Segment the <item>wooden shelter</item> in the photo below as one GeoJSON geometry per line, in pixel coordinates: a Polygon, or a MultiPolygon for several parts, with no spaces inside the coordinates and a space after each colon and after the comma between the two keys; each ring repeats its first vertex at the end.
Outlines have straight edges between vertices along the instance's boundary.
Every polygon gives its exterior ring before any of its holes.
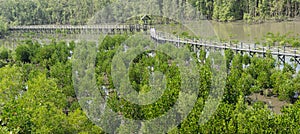
{"type": "Polygon", "coordinates": [[[143,20],[144,25],[150,25],[151,23],[151,17],[147,15],[145,15],[141,17],[142,22],[143,20]]]}

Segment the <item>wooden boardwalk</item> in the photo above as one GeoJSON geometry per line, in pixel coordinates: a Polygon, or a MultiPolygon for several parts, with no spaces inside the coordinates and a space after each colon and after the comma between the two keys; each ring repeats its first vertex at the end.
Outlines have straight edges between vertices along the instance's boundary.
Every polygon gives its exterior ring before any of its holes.
{"type": "Polygon", "coordinates": [[[9,27],[8,30],[9,32],[16,33],[24,33],[28,32],[43,33],[53,33],[53,34],[57,33],[76,34],[85,34],[83,33],[98,34],[102,33],[111,34],[121,33],[130,32],[135,32],[146,31],[150,29],[150,26],[148,25],[30,25],[28,26],[17,26],[9,27]]]}
{"type": "Polygon", "coordinates": [[[294,59],[294,62],[300,64],[300,55],[296,49],[292,49],[287,47],[279,47],[275,48],[267,47],[263,47],[262,45],[250,44],[245,44],[241,43],[239,44],[223,43],[211,42],[187,39],[183,39],[178,37],[174,37],[174,35],[164,33],[155,31],[156,30],[148,25],[75,25],[77,26],[71,25],[34,25],[32,26],[15,26],[8,29],[10,33],[25,33],[29,32],[40,33],[51,33],[55,34],[55,33],[78,34],[86,34],[84,33],[93,34],[98,34],[102,33],[109,34],[114,34],[132,32],[150,31],[150,35],[152,39],[160,43],[171,43],[175,44],[179,47],[183,45],[191,45],[191,46],[195,52],[202,48],[207,49],[231,49],[237,52],[243,53],[247,53],[251,56],[258,54],[263,56],[267,56],[266,55],[268,51],[273,55],[278,57],[278,58],[282,63],[286,63],[286,57],[290,57],[294,59]]]}
{"type": "Polygon", "coordinates": [[[151,27],[150,34],[152,39],[160,43],[170,43],[174,44],[178,47],[185,45],[191,45],[192,48],[195,52],[203,48],[206,50],[209,49],[230,49],[237,52],[243,53],[247,53],[252,57],[256,54],[262,55],[264,58],[268,53],[268,52],[274,56],[277,56],[279,61],[280,60],[282,63],[286,63],[286,57],[290,57],[294,59],[294,62],[300,64],[300,54],[299,54],[297,49],[292,49],[284,46],[284,47],[277,48],[265,47],[261,45],[251,44],[242,44],[244,43],[236,44],[224,43],[214,42],[200,41],[188,39],[184,39],[177,37],[172,36],[172,35],[160,32],[155,31],[155,29],[151,27]]]}

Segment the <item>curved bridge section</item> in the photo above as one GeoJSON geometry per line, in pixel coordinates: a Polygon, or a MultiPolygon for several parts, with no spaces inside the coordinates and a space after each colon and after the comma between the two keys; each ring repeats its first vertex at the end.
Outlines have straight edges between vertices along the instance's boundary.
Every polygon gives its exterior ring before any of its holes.
{"type": "Polygon", "coordinates": [[[193,50],[192,51],[196,52],[202,49],[209,51],[210,50],[225,49],[230,49],[236,52],[236,53],[240,53],[242,54],[247,53],[252,57],[256,54],[262,55],[264,58],[269,53],[273,55],[273,56],[277,56],[278,60],[280,60],[283,64],[286,63],[286,57],[290,57],[293,58],[295,63],[300,64],[300,54],[298,54],[296,49],[292,49],[284,46],[283,48],[277,48],[265,47],[260,45],[252,44],[242,44],[244,43],[237,44],[225,43],[211,42],[201,41],[203,40],[197,41],[199,40],[184,39],[177,37],[172,36],[172,35],[160,32],[157,32],[154,28],[150,28],[150,35],[152,39],[160,43],[170,43],[174,44],[178,47],[181,47],[185,45],[190,45],[193,50]]]}

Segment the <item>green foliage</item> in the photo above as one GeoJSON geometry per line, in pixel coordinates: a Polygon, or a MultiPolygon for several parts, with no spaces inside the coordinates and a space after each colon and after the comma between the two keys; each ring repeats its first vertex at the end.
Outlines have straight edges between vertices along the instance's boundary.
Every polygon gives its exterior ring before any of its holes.
{"type": "MultiPolygon", "coordinates": [[[[138,5],[128,5],[118,4],[119,1],[111,0],[85,0],[81,1],[71,0],[52,0],[48,1],[44,0],[33,0],[29,1],[23,0],[8,0],[1,2],[0,9],[1,11],[0,16],[0,37],[6,34],[7,24],[16,25],[34,25],[57,24],[70,24],[72,25],[85,24],[90,21],[90,18],[97,16],[97,12],[103,9],[107,5],[113,2],[118,5],[116,8],[111,9],[107,8],[104,10],[102,15],[107,15],[105,19],[116,19],[110,14],[120,14],[120,12],[127,12],[130,14],[135,14],[136,10],[131,10],[132,8],[139,9],[138,5]]],[[[269,19],[280,21],[299,16],[300,15],[299,8],[300,0],[255,0],[251,1],[237,0],[180,0],[176,1],[170,0],[151,0],[146,3],[152,6],[145,10],[154,14],[160,13],[164,16],[172,16],[175,18],[179,18],[172,12],[178,12],[178,10],[182,10],[186,13],[191,12],[193,8],[197,9],[204,19],[212,19],[224,22],[244,19],[248,22],[260,22],[269,19]]],[[[173,22],[170,18],[161,17],[157,17],[157,19],[152,21],[162,24],[173,22]]],[[[140,23],[140,19],[131,19],[130,21],[137,24],[140,23]]],[[[123,18],[118,15],[118,19],[125,22],[129,18],[123,18]]],[[[96,19],[96,22],[105,21],[100,19],[96,19]]],[[[61,30],[56,32],[62,32],[61,30]]]]}
{"type": "Polygon", "coordinates": [[[242,19],[243,9],[243,3],[241,1],[237,0],[215,0],[214,2],[213,19],[221,21],[230,21],[242,19]]]}
{"type": "Polygon", "coordinates": [[[31,57],[31,53],[29,47],[26,45],[20,45],[20,47],[19,45],[15,51],[16,51],[16,61],[19,61],[25,63],[29,63],[31,62],[30,57],[31,57]]]}
{"type": "Polygon", "coordinates": [[[75,97],[75,94],[73,86],[72,77],[71,75],[72,73],[71,63],[69,62],[65,63],[57,62],[56,64],[50,67],[50,77],[55,78],[55,80],[57,84],[58,87],[63,90],[63,93],[68,96],[75,97]]]}
{"type": "Polygon", "coordinates": [[[0,54],[0,59],[3,60],[7,60],[9,57],[9,53],[7,49],[5,49],[1,51],[0,54]]]}
{"type": "Polygon", "coordinates": [[[101,132],[101,129],[93,124],[79,108],[74,91],[73,86],[71,68],[71,62],[67,59],[70,55],[69,51],[74,49],[74,44],[70,43],[70,46],[63,42],[52,42],[51,44],[44,46],[30,40],[26,40],[25,42],[21,42],[13,53],[17,62],[11,60],[10,52],[6,48],[1,48],[0,55],[2,59],[0,60],[6,60],[10,65],[0,68],[0,84],[1,82],[0,90],[1,94],[0,99],[1,104],[0,112],[1,110],[0,121],[1,125],[7,127],[1,127],[0,132],[25,133],[71,133],[75,132],[80,133],[97,133],[101,132]]]}
{"type": "Polygon", "coordinates": [[[280,35],[282,34],[278,33],[275,33],[277,34],[271,33],[270,32],[268,33],[264,36],[265,44],[263,45],[268,46],[276,46],[274,45],[282,46],[286,46],[299,47],[300,45],[300,37],[299,39],[298,35],[292,35],[292,33],[288,33],[280,35]]]}
{"type": "MultiPolygon", "coordinates": [[[[0,55],[1,59],[9,64],[0,69],[0,133],[104,133],[100,128],[91,122],[79,105],[73,88],[72,73],[72,67],[70,51],[74,51],[74,46],[82,47],[82,44],[78,44],[71,42],[69,47],[66,42],[52,42],[44,46],[36,42],[28,40],[20,44],[12,53],[15,57],[14,62],[11,58],[11,52],[7,49],[1,48],[0,55]]],[[[245,103],[245,97],[266,89],[272,89],[272,93],[278,96],[280,100],[290,101],[295,92],[300,90],[300,77],[292,66],[287,64],[280,70],[275,67],[276,63],[272,56],[268,53],[266,57],[250,56],[246,54],[242,55],[226,49],[225,53],[227,73],[225,93],[220,104],[218,106],[217,111],[213,113],[212,118],[206,123],[199,126],[199,120],[203,117],[202,112],[212,85],[213,73],[211,69],[211,62],[206,56],[208,53],[201,49],[197,68],[200,77],[199,82],[199,92],[196,103],[192,110],[182,123],[173,129],[170,133],[295,133],[299,132],[299,117],[300,105],[299,101],[285,108],[283,108],[281,114],[273,113],[264,102],[257,101],[250,104],[245,103]]],[[[107,107],[123,116],[133,119],[153,119],[162,115],[166,112],[176,103],[180,103],[191,100],[193,96],[187,96],[187,100],[178,99],[180,95],[189,95],[180,91],[180,87],[183,80],[179,77],[180,71],[176,65],[172,60],[172,58],[161,52],[155,52],[155,56],[148,56],[153,51],[147,51],[135,57],[129,65],[129,79],[134,89],[140,93],[146,93],[151,91],[150,83],[163,83],[158,79],[149,80],[154,71],[159,71],[165,73],[166,89],[162,95],[155,103],[147,105],[138,105],[130,102],[121,97],[115,92],[109,92],[107,97],[108,103],[107,107]]],[[[98,52],[95,51],[96,61],[95,69],[97,81],[97,89],[104,86],[108,89],[115,88],[111,76],[111,62],[118,49],[125,40],[130,40],[128,35],[117,35],[113,36],[107,36],[98,48],[98,52]]],[[[118,128],[117,133],[148,132],[152,132],[153,128],[148,128],[146,125],[134,126],[132,122],[126,122],[123,126],[118,128]]],[[[187,109],[180,108],[175,112],[182,113],[187,109]]],[[[85,53],[81,53],[85,59],[86,57],[85,53]]],[[[152,126],[159,128],[161,124],[157,124],[157,126],[152,126]]],[[[95,46],[95,44],[87,43],[91,46],[95,46]]],[[[186,107],[190,103],[184,103],[186,107]]],[[[145,41],[141,43],[149,43],[145,41]]],[[[90,84],[89,80],[86,84],[90,84]]]]}
{"type": "Polygon", "coordinates": [[[225,50],[225,54],[226,60],[227,69],[229,70],[231,65],[231,61],[233,60],[234,54],[232,50],[228,49],[229,50],[225,50]]]}
{"type": "Polygon", "coordinates": [[[117,35],[113,37],[109,36],[106,36],[101,44],[100,44],[98,49],[99,51],[96,58],[96,65],[97,67],[95,71],[96,71],[97,75],[97,82],[100,86],[100,84],[109,85],[109,89],[113,87],[113,84],[110,76],[112,59],[117,50],[117,49],[121,44],[124,41],[129,37],[126,35],[117,35]]]}
{"type": "Polygon", "coordinates": [[[286,71],[279,71],[281,72],[276,72],[272,74],[271,78],[274,89],[273,87],[273,93],[278,94],[279,99],[284,100],[290,100],[290,99],[293,95],[294,92],[297,91],[297,83],[294,83],[294,81],[297,81],[297,77],[293,79],[292,74],[292,72],[286,71]]]}
{"type": "Polygon", "coordinates": [[[100,127],[97,126],[92,123],[91,123],[89,119],[81,109],[76,109],[68,115],[67,119],[68,125],[66,128],[70,133],[89,133],[96,134],[103,133],[103,132],[100,127]]]}
{"type": "Polygon", "coordinates": [[[259,0],[248,1],[238,0],[195,0],[194,5],[197,7],[201,14],[206,15],[208,19],[212,19],[220,21],[229,21],[240,20],[244,19],[248,22],[259,22],[263,21],[267,19],[272,19],[278,21],[286,20],[289,17],[296,17],[300,15],[298,8],[300,4],[300,1],[296,0],[259,0]]]}
{"type": "Polygon", "coordinates": [[[256,79],[257,86],[259,86],[261,88],[267,88],[271,87],[270,80],[271,72],[275,67],[275,59],[271,58],[273,57],[268,57],[264,59],[262,58],[254,57],[251,59],[251,63],[247,70],[247,72],[249,72],[254,79],[256,79]]]}
{"type": "MultiPolygon", "coordinates": [[[[30,1],[22,0],[9,0],[5,1],[2,1],[0,7],[1,12],[0,15],[7,20],[9,24],[18,25],[28,25],[59,24],[86,24],[89,18],[93,17],[97,11],[98,12],[101,9],[107,4],[110,3],[110,0],[90,0],[80,1],[70,0],[72,1],[66,0],[52,0],[48,1],[44,0],[34,0],[30,1]]],[[[0,18],[0,27],[3,26],[0,18]]]]}
{"type": "Polygon", "coordinates": [[[284,67],[282,71],[284,72],[282,73],[286,73],[289,72],[293,74],[295,74],[296,70],[290,65],[286,63],[285,65],[284,63],[284,67]]]}
{"type": "Polygon", "coordinates": [[[251,59],[249,55],[247,54],[246,53],[243,57],[243,64],[245,65],[249,65],[251,63],[251,59]]]}
{"type": "Polygon", "coordinates": [[[252,89],[255,84],[255,79],[253,79],[251,75],[246,73],[242,73],[241,78],[238,80],[237,85],[237,89],[239,89],[242,94],[243,95],[247,96],[251,94],[252,93],[254,92],[252,90],[251,92],[251,87],[252,89]]]}
{"type": "MultiPolygon", "coordinates": [[[[2,38],[6,35],[8,28],[8,24],[7,23],[2,16],[0,16],[0,38],[2,38]]],[[[1,12],[0,14],[1,15],[1,12]]]]}
{"type": "Polygon", "coordinates": [[[0,49],[0,68],[6,66],[8,64],[9,64],[10,61],[12,61],[12,56],[11,51],[6,48],[2,47],[0,49]]]}
{"type": "MultiPolygon", "coordinates": [[[[21,70],[19,67],[13,66],[5,66],[7,67],[0,68],[0,100],[1,104],[0,105],[2,106],[4,105],[15,97],[17,97],[19,96],[19,92],[22,92],[24,84],[23,86],[22,81],[22,75],[21,70]]],[[[2,108],[2,107],[0,108],[1,110],[2,108]]]]}

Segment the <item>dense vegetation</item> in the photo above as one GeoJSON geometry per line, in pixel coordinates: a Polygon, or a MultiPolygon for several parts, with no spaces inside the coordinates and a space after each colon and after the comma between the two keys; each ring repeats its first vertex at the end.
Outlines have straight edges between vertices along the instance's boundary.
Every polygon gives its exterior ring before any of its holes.
{"type": "MultiPolygon", "coordinates": [[[[6,133],[10,132],[17,133],[100,133],[101,129],[92,123],[86,116],[80,107],[77,101],[73,86],[72,77],[72,57],[70,51],[74,51],[74,46],[83,44],[77,44],[73,42],[68,43],[61,41],[55,41],[44,46],[32,40],[27,40],[19,43],[18,47],[14,50],[9,50],[5,48],[1,48],[0,53],[1,62],[0,75],[0,114],[0,133],[6,133]]],[[[242,55],[229,50],[225,51],[227,70],[228,74],[224,97],[216,112],[208,123],[201,125],[197,124],[199,120],[205,101],[210,90],[212,76],[209,59],[205,59],[206,52],[202,50],[200,56],[201,62],[197,62],[200,76],[200,90],[195,107],[185,120],[169,133],[288,133],[298,133],[300,128],[299,119],[300,103],[299,101],[282,109],[282,114],[275,114],[263,103],[259,101],[254,101],[248,104],[245,96],[268,89],[272,89],[270,94],[278,95],[281,100],[290,101],[295,92],[300,90],[300,75],[296,74],[295,67],[285,63],[283,70],[279,70],[275,59],[269,54],[264,58],[258,56],[250,57],[248,54],[242,55]]],[[[126,117],[136,119],[149,119],[154,118],[162,114],[171,107],[177,98],[180,80],[177,76],[179,71],[176,65],[169,64],[170,58],[159,51],[155,57],[148,57],[146,52],[136,58],[130,66],[130,78],[133,88],[140,92],[146,92],[150,90],[148,84],[149,73],[152,71],[147,67],[154,64],[155,70],[159,70],[168,74],[168,79],[167,89],[162,98],[152,105],[142,106],[131,104],[118,97],[116,93],[110,93],[109,105],[114,111],[119,112],[126,117]]],[[[114,87],[111,76],[111,61],[121,43],[127,39],[128,35],[116,35],[114,36],[107,36],[99,46],[96,61],[96,74],[98,87],[101,92],[102,85],[110,88],[114,87]]],[[[142,132],[147,130],[140,130],[141,128],[134,126],[135,127],[121,128],[116,131],[122,133],[135,132],[142,132]]]]}
{"type": "Polygon", "coordinates": [[[2,37],[7,33],[7,29],[8,27],[7,23],[4,19],[4,18],[0,16],[0,38],[4,38],[2,37]]]}
{"type": "Polygon", "coordinates": [[[284,20],[288,18],[289,17],[295,17],[300,15],[299,9],[300,7],[300,1],[298,0],[192,0],[194,5],[198,8],[200,12],[210,18],[221,21],[226,21],[241,20],[241,19],[248,20],[262,20],[269,19],[284,20]]]}
{"type": "Polygon", "coordinates": [[[270,32],[266,34],[263,38],[265,41],[266,42],[262,45],[277,46],[286,46],[299,47],[300,45],[300,41],[299,34],[298,34],[295,36],[291,36],[291,34],[289,33],[281,35],[282,34],[276,33],[277,34],[271,33],[270,32]]]}
{"type": "Polygon", "coordinates": [[[71,0],[29,0],[31,1],[25,0],[9,0],[7,1],[1,1],[0,10],[0,16],[3,16],[10,24],[17,25],[23,25],[46,24],[85,24],[89,18],[91,18],[95,13],[109,2],[109,0],[87,0],[81,1],[71,0]]]}
{"type": "MultiPolygon", "coordinates": [[[[150,13],[158,13],[164,16],[174,16],[171,14],[178,11],[178,9],[185,8],[192,8],[187,6],[189,4],[195,7],[204,16],[210,19],[221,21],[248,20],[252,20],[259,21],[268,19],[285,20],[288,18],[296,17],[300,15],[300,0],[176,0],[150,0],[143,4],[149,5],[149,9],[143,8],[139,9],[139,5],[128,5],[124,4],[120,7],[117,7],[108,11],[107,13],[123,15],[117,12],[125,13],[134,12],[131,8],[135,8],[139,10],[154,10],[150,13]]],[[[113,0],[83,0],[79,1],[73,0],[29,0],[7,0],[1,1],[0,8],[0,16],[3,16],[4,20],[13,25],[24,25],[47,24],[85,24],[102,8],[112,2],[118,2],[113,0]]]]}
{"type": "MultiPolygon", "coordinates": [[[[60,41],[53,41],[47,45],[43,45],[34,40],[29,39],[18,43],[16,49],[12,50],[2,47],[0,49],[0,133],[104,133],[101,128],[91,122],[80,106],[75,93],[72,75],[72,64],[74,48],[85,44],[96,45],[92,42],[88,43],[84,42],[80,43],[60,41]]],[[[285,64],[283,69],[278,69],[279,63],[268,53],[265,58],[258,55],[251,57],[246,54],[242,55],[229,50],[225,51],[227,75],[225,92],[221,103],[211,119],[206,124],[198,125],[200,116],[212,85],[212,73],[210,60],[205,56],[206,52],[201,49],[197,70],[200,76],[199,92],[196,104],[192,111],[184,121],[169,133],[296,133],[300,131],[299,117],[300,101],[294,102],[293,97],[296,92],[300,92],[300,74],[295,73],[297,65],[285,64]],[[281,114],[274,114],[268,105],[260,101],[247,99],[250,94],[263,92],[267,96],[277,96],[280,100],[294,103],[281,110],[281,114]]],[[[0,3],[0,38],[4,37],[9,25],[33,25],[56,24],[69,24],[73,25],[86,24],[99,10],[115,0],[5,0],[0,3]]],[[[179,75],[179,70],[170,57],[160,52],[155,52],[155,56],[151,57],[148,51],[138,55],[130,65],[129,75],[132,86],[135,90],[141,93],[150,92],[149,82],[150,74],[157,70],[166,73],[167,89],[158,101],[152,104],[142,106],[133,104],[118,96],[117,92],[110,92],[108,98],[109,107],[114,111],[128,118],[142,120],[155,118],[163,114],[171,108],[178,99],[181,79],[179,75]]],[[[153,10],[166,16],[171,16],[167,13],[182,9],[188,3],[195,7],[201,14],[209,19],[220,21],[231,21],[238,20],[261,21],[268,19],[283,20],[300,16],[300,0],[294,0],[158,0],[150,0],[146,2],[158,6],[143,10],[153,10]],[[170,6],[175,4],[181,7],[170,6]]],[[[103,88],[115,89],[111,74],[111,67],[112,59],[121,45],[130,36],[126,35],[115,35],[106,37],[97,49],[97,54],[95,63],[97,83],[97,87],[104,96],[103,88]]],[[[269,33],[266,37],[265,45],[285,45],[300,46],[298,38],[289,36],[269,33]]],[[[120,127],[116,131],[120,133],[148,132],[155,133],[148,129],[125,123],[126,127],[120,127]]],[[[124,4],[124,9],[129,12],[136,12],[124,4]]],[[[107,10],[108,13],[123,12],[123,10],[107,10]]],[[[184,34],[181,36],[189,36],[184,34]]],[[[138,40],[144,43],[149,43],[138,40]]]]}

